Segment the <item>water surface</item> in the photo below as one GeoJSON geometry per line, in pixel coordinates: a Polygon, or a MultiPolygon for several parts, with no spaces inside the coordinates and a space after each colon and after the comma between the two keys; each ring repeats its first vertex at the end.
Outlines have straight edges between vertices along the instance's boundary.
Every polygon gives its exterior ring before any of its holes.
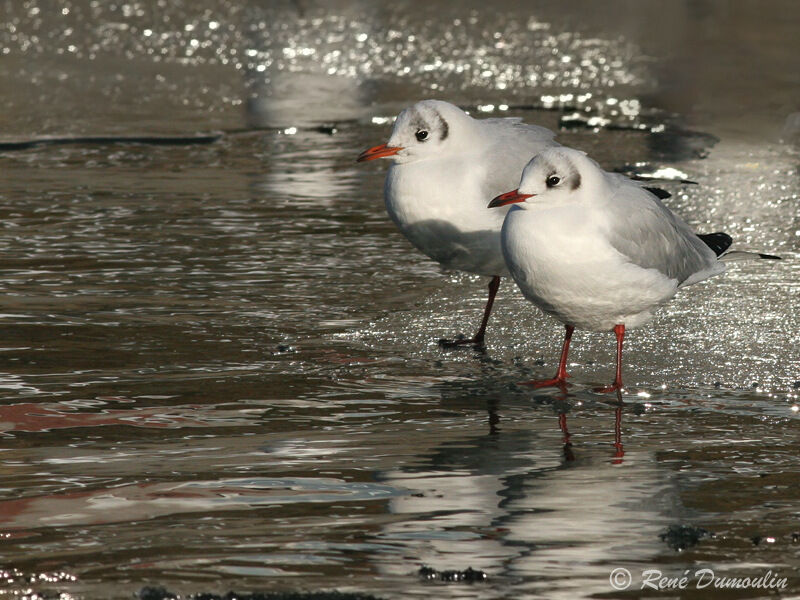
{"type": "MultiPolygon", "coordinates": [[[[376,3],[146,3],[32,2],[10,4],[0,28],[0,135],[6,143],[81,136],[185,136],[220,131],[215,143],[180,145],[81,142],[0,152],[2,332],[0,359],[0,594],[14,599],[33,591],[84,599],[129,598],[146,584],[162,585],[176,593],[340,589],[390,598],[623,597],[608,584],[612,568],[627,567],[637,590],[642,569],[659,569],[672,576],[706,567],[734,577],[779,572],[798,594],[798,341],[798,152],[782,127],[797,105],[798,69],[795,4],[659,3],[610,3],[598,14],[593,3],[482,4],[376,3]],[[667,175],[668,205],[699,231],[729,231],[738,247],[781,254],[785,261],[734,264],[725,275],[683,291],[650,325],[627,335],[624,403],[591,391],[612,378],[613,336],[576,333],[568,393],[520,389],[517,381],[552,375],[563,329],[533,308],[507,280],[500,289],[484,352],[440,350],[437,339],[473,331],[482,309],[487,281],[441,270],[410,247],[385,216],[381,194],[385,164],[353,162],[360,150],[386,140],[394,113],[422,97],[447,98],[482,116],[518,116],[557,130],[559,141],[585,150],[607,167],[667,175]],[[423,564],[439,570],[481,568],[489,579],[474,585],[424,581],[416,575],[423,564]],[[659,535],[680,524],[712,533],[681,552],[659,535]]],[[[767,597],[769,591],[686,591],[686,598],[767,597]]]]}

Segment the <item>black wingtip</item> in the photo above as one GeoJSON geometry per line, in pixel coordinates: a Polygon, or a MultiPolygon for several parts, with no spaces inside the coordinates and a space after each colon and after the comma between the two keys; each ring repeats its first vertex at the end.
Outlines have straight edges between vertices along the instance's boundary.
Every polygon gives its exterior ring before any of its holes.
{"type": "Polygon", "coordinates": [[[781,257],[774,255],[760,253],[758,254],[759,258],[769,260],[782,260],[782,257],[781,257]]]}
{"type": "Polygon", "coordinates": [[[660,199],[666,199],[672,196],[669,192],[661,188],[646,186],[642,187],[647,190],[653,194],[660,199]]]}
{"type": "Polygon", "coordinates": [[[723,232],[714,232],[716,233],[704,234],[698,234],[697,236],[710,248],[714,251],[717,256],[722,255],[732,244],[732,240],[731,236],[723,232]]]}

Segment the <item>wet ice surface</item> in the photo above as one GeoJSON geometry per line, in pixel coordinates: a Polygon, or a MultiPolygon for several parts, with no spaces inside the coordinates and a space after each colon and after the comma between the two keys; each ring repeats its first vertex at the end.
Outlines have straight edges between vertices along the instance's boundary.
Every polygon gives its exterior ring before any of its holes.
{"type": "MultiPolygon", "coordinates": [[[[177,134],[227,129],[220,142],[204,146],[97,145],[45,146],[0,155],[3,348],[0,354],[0,591],[12,598],[47,589],[83,599],[126,598],[148,583],[178,592],[342,589],[398,597],[487,598],[613,596],[607,577],[614,567],[658,568],[674,576],[704,566],[738,577],[776,570],[798,590],[796,414],[798,401],[798,156],[796,147],[776,141],[798,70],[787,70],[783,19],[763,15],[765,37],[749,28],[739,41],[751,52],[735,80],[725,60],[702,59],[687,75],[685,58],[654,53],[665,32],[634,33],[653,7],[594,29],[546,2],[535,15],[506,2],[507,13],[472,6],[461,15],[412,3],[343,6],[323,11],[311,4],[244,5],[227,11],[210,2],[152,10],[143,4],[65,3],[63,16],[31,2],[14,4],[0,32],[3,141],[53,136],[177,134]],[[447,97],[486,115],[514,115],[553,128],[576,111],[636,129],[564,128],[558,140],[587,151],[605,166],[696,181],[659,183],[674,195],[666,203],[700,231],[728,230],[738,247],[781,254],[784,262],[735,263],[725,275],[685,290],[649,325],[626,336],[625,405],[590,390],[612,376],[613,336],[576,332],[571,357],[572,386],[567,393],[521,389],[516,381],[552,375],[563,329],[523,300],[510,282],[502,283],[485,353],[439,350],[436,339],[476,328],[487,281],[440,270],[411,249],[388,221],[380,198],[385,164],[354,164],[359,151],[386,139],[391,114],[422,96],[447,97]],[[485,584],[442,584],[418,578],[421,564],[441,571],[471,567],[488,573],[485,584]],[[679,523],[714,533],[679,553],[658,536],[679,523]],[[738,79],[772,85],[764,103],[738,79]],[[486,78],[462,68],[481,55],[486,78]],[[247,122],[267,129],[238,132],[247,122]],[[668,84],[689,81],[679,94],[668,84]]],[[[705,52],[754,15],[713,3],[704,11],[677,2],[663,20],[705,52]]]]}

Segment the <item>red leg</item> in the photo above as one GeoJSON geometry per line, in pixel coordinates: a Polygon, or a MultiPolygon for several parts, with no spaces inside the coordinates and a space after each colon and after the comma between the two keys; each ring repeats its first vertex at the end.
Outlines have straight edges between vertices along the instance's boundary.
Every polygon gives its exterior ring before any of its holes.
{"type": "Polygon", "coordinates": [[[569,376],[566,371],[566,365],[569,347],[574,327],[570,325],[566,325],[566,332],[565,339],[563,344],[561,356],[557,372],[554,378],[543,380],[533,380],[521,383],[521,385],[530,385],[535,388],[555,386],[563,388],[566,384],[566,380],[569,376]]]}
{"type": "Polygon", "coordinates": [[[489,295],[480,327],[474,337],[469,339],[462,339],[452,340],[440,339],[439,344],[443,347],[454,347],[464,345],[473,345],[481,347],[484,345],[485,333],[492,309],[494,300],[500,285],[500,276],[494,276],[488,285],[489,295]]]}
{"type": "Polygon", "coordinates": [[[623,389],[622,378],[622,358],[623,342],[625,330],[624,324],[619,324],[614,327],[614,331],[617,341],[617,354],[616,373],[614,381],[611,386],[595,389],[596,392],[605,393],[620,391],[623,389]]]}

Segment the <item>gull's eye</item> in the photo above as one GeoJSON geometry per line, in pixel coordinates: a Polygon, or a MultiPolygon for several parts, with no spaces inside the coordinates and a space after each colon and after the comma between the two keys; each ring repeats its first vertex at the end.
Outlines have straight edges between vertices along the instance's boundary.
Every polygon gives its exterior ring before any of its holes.
{"type": "Polygon", "coordinates": [[[546,179],[546,184],[548,188],[550,188],[554,187],[560,183],[561,179],[557,176],[551,176],[546,179]]]}
{"type": "Polygon", "coordinates": [[[428,135],[428,131],[426,130],[418,130],[415,135],[417,140],[421,142],[425,141],[427,139],[428,135]]]}

